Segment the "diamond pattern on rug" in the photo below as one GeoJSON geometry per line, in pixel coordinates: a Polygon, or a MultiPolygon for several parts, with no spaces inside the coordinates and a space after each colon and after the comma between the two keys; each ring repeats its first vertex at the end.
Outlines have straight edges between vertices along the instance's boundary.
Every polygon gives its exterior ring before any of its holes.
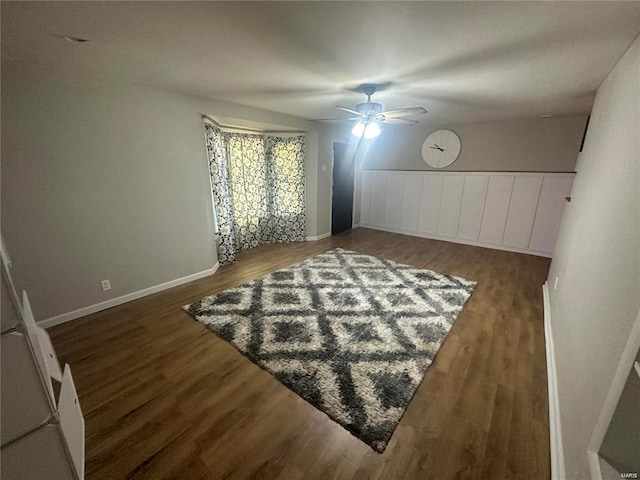
{"type": "Polygon", "coordinates": [[[342,286],[353,285],[357,286],[356,282],[346,271],[342,270],[338,267],[332,268],[314,268],[308,270],[308,278],[309,282],[315,285],[323,285],[342,286]]]}
{"type": "Polygon", "coordinates": [[[303,275],[303,270],[290,269],[273,272],[263,277],[263,285],[266,286],[275,285],[280,287],[287,285],[295,286],[304,283],[305,279],[303,275]]]}
{"type": "Polygon", "coordinates": [[[271,373],[289,388],[324,412],[378,452],[383,451],[426,372],[475,286],[475,282],[342,249],[335,249],[226,291],[206,297],[183,308],[193,317],[271,373]]]}
{"type": "Polygon", "coordinates": [[[251,337],[251,319],[245,316],[236,314],[217,314],[204,318],[199,321],[224,339],[234,344],[241,351],[246,351],[251,337]]]}
{"type": "Polygon", "coordinates": [[[317,296],[319,301],[319,308],[327,312],[363,312],[370,311],[376,307],[369,295],[359,287],[319,287],[315,286],[317,296]]]}
{"type": "Polygon", "coordinates": [[[306,288],[302,288],[298,286],[290,286],[284,287],[272,285],[273,286],[263,286],[261,298],[261,309],[268,312],[276,311],[307,310],[309,306],[312,302],[310,293],[306,288]]]}
{"type": "Polygon", "coordinates": [[[386,425],[390,422],[397,422],[401,416],[412,397],[416,387],[422,379],[424,372],[413,359],[393,362],[371,362],[355,364],[352,369],[352,375],[356,391],[361,397],[369,399],[363,406],[368,419],[373,424],[386,425]]]}
{"type": "Polygon", "coordinates": [[[420,319],[413,317],[401,317],[396,319],[396,323],[403,333],[415,347],[417,351],[435,355],[440,347],[442,339],[446,336],[451,326],[450,322],[444,317],[435,317],[420,319]]]}
{"type": "Polygon", "coordinates": [[[359,316],[351,315],[345,316],[327,315],[327,318],[338,347],[342,351],[356,354],[363,353],[373,353],[380,352],[389,353],[393,352],[400,353],[404,351],[404,346],[397,340],[391,327],[379,321],[377,316],[359,316]]]}
{"type": "Polygon", "coordinates": [[[383,268],[369,268],[355,267],[354,272],[360,282],[362,282],[372,287],[379,286],[401,286],[405,283],[402,278],[383,268]]]}
{"type": "Polygon", "coordinates": [[[261,325],[262,340],[259,345],[259,353],[261,356],[271,354],[275,354],[279,353],[285,356],[293,354],[297,352],[321,352],[323,348],[323,338],[318,323],[318,318],[314,315],[301,315],[297,316],[283,315],[266,315],[260,318],[261,325]]]}
{"type": "Polygon", "coordinates": [[[252,305],[253,295],[253,289],[239,287],[234,289],[225,291],[217,295],[206,298],[202,300],[203,304],[202,306],[213,312],[215,311],[224,313],[231,309],[236,312],[241,311],[249,311],[252,305]]]}

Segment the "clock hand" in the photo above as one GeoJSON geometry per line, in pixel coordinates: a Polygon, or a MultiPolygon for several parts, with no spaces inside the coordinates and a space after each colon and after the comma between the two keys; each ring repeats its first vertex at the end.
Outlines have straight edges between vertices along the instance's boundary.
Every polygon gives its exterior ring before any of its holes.
{"type": "Polygon", "coordinates": [[[446,151],[440,147],[436,144],[434,142],[435,147],[442,152],[446,151]]]}
{"type": "Polygon", "coordinates": [[[437,147],[436,147],[433,146],[429,148],[439,150],[441,151],[441,149],[437,147]]]}

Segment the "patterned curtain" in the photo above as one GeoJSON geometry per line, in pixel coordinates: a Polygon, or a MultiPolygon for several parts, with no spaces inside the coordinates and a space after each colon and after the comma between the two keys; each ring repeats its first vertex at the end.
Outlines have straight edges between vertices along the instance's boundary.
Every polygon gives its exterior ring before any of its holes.
{"type": "Polygon", "coordinates": [[[220,130],[209,125],[205,125],[205,133],[213,200],[219,239],[218,251],[219,263],[224,264],[235,261],[236,246],[233,233],[233,211],[230,179],[231,177],[225,138],[225,134],[220,130]]]}
{"type": "Polygon", "coordinates": [[[290,138],[266,137],[255,135],[223,132],[214,126],[205,123],[206,142],[214,203],[220,240],[218,251],[219,262],[223,265],[235,262],[237,251],[255,247],[264,242],[288,242],[304,240],[306,232],[304,184],[304,136],[290,138]]]}
{"type": "Polygon", "coordinates": [[[267,180],[269,196],[269,236],[265,241],[272,242],[289,242],[304,241],[306,236],[305,199],[305,136],[299,136],[286,138],[267,136],[266,140],[267,180]]]}

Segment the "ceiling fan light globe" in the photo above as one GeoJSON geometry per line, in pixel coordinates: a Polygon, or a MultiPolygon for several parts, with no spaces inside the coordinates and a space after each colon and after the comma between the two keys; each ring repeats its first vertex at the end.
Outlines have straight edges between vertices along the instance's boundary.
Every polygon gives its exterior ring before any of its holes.
{"type": "Polygon", "coordinates": [[[380,128],[376,122],[372,122],[368,124],[367,124],[365,128],[364,129],[364,135],[365,139],[372,139],[377,137],[381,132],[380,128]]]}
{"type": "Polygon", "coordinates": [[[352,132],[351,132],[353,136],[360,138],[365,132],[365,125],[363,122],[359,122],[354,125],[352,132]]]}

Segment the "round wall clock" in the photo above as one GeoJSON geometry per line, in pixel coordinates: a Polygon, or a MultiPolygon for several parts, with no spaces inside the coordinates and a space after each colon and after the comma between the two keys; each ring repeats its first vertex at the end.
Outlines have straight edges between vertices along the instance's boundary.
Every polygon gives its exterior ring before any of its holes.
{"type": "Polygon", "coordinates": [[[452,164],[459,156],[461,149],[461,143],[457,134],[450,130],[442,129],[430,133],[425,140],[422,146],[422,157],[426,164],[434,168],[444,168],[452,164]]]}

